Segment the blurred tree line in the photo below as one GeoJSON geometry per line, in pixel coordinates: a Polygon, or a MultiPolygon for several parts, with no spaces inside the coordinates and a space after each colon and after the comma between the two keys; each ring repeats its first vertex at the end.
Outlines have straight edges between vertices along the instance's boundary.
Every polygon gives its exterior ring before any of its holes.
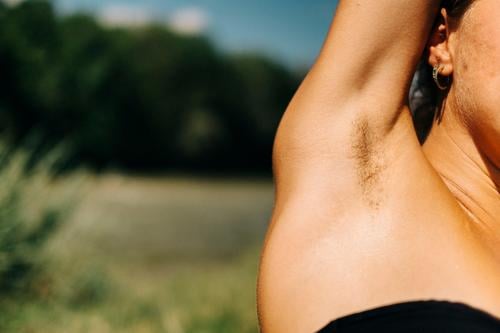
{"type": "Polygon", "coordinates": [[[40,151],[63,140],[69,147],[68,166],[76,166],[82,163],[97,168],[113,167],[131,170],[270,171],[272,142],[279,120],[302,77],[276,62],[257,54],[233,55],[220,52],[206,36],[189,36],[176,34],[163,25],[155,24],[139,29],[113,28],[102,27],[91,15],[56,16],[51,2],[31,0],[10,8],[0,1],[0,132],[15,146],[35,131],[40,139],[40,151]]]}

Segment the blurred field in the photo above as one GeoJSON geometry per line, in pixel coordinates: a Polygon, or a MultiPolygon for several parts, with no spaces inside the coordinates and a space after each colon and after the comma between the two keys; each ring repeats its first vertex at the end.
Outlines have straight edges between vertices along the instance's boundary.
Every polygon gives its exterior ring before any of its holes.
{"type": "Polygon", "coordinates": [[[147,177],[110,174],[89,180],[83,200],[71,219],[65,223],[47,249],[49,270],[46,297],[40,300],[11,304],[7,318],[12,318],[3,325],[13,332],[191,332],[256,332],[255,287],[259,252],[272,207],[273,188],[270,180],[216,180],[170,177],[147,177]]]}

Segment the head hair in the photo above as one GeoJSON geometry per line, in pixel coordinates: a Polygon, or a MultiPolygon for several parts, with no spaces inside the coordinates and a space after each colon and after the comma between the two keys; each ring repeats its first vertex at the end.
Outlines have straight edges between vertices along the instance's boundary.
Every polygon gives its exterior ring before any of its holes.
{"type": "Polygon", "coordinates": [[[456,19],[460,19],[464,14],[470,6],[474,0],[443,0],[441,7],[447,9],[447,13],[449,17],[456,19]]]}
{"type": "MultiPolygon", "coordinates": [[[[426,48],[417,68],[410,93],[410,107],[412,111],[414,124],[420,144],[424,143],[435,120],[440,117],[439,111],[441,110],[442,102],[448,91],[442,91],[438,89],[434,82],[432,75],[432,68],[427,62],[429,53],[426,48]]],[[[467,11],[475,0],[443,0],[441,7],[446,9],[449,19],[455,23],[459,23],[467,11]]],[[[438,24],[438,19],[435,24],[438,24]]]]}

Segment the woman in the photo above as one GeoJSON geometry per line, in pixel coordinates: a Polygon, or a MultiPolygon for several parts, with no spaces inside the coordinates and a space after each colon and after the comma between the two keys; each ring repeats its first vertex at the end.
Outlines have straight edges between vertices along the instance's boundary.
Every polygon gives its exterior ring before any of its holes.
{"type": "Polygon", "coordinates": [[[500,332],[500,41],[500,3],[496,0],[376,0],[340,0],[332,25],[319,57],[287,108],[277,132],[273,156],[276,190],[275,206],[262,255],[258,286],[258,307],[262,332],[315,332],[322,328],[327,332],[379,332],[500,332]],[[428,66],[427,75],[434,74],[433,89],[437,90],[438,111],[430,132],[420,144],[412,123],[408,95],[413,75],[423,53],[428,66]]]}

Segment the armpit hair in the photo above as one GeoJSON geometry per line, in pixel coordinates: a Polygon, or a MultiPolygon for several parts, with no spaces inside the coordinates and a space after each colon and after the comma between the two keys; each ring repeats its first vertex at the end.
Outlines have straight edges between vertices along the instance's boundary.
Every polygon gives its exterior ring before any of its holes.
{"type": "Polygon", "coordinates": [[[363,195],[364,199],[371,208],[378,208],[381,203],[381,192],[382,188],[380,183],[381,179],[381,174],[383,170],[383,161],[379,146],[379,139],[367,119],[363,118],[355,119],[351,138],[353,157],[355,162],[358,179],[363,195]]]}

